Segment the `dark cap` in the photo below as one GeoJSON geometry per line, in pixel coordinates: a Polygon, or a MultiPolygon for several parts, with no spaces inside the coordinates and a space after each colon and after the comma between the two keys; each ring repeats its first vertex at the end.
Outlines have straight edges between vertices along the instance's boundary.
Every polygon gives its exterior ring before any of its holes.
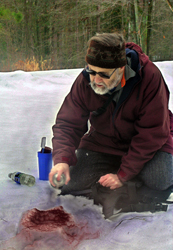
{"type": "Polygon", "coordinates": [[[88,47],[87,52],[85,59],[88,64],[102,68],[119,68],[125,66],[127,62],[126,60],[125,43],[125,41],[122,46],[111,46],[105,45],[97,41],[93,40],[91,40],[88,47]]]}

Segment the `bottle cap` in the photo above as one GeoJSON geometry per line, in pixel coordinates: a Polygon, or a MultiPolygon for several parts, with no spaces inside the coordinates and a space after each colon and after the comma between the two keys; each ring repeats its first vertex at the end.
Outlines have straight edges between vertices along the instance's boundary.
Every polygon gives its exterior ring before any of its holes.
{"type": "Polygon", "coordinates": [[[12,175],[12,173],[9,173],[8,176],[10,179],[12,175]]]}

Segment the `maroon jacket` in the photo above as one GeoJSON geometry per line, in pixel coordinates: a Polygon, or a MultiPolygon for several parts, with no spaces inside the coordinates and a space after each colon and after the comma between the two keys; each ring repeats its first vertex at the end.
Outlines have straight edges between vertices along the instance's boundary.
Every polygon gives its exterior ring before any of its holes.
{"type": "Polygon", "coordinates": [[[140,47],[133,43],[127,43],[126,56],[131,57],[132,67],[136,72],[136,76],[127,81],[119,100],[117,104],[113,101],[109,105],[104,113],[96,117],[91,113],[104,105],[105,101],[110,97],[107,95],[98,95],[92,90],[89,84],[89,77],[85,70],[78,76],[64,102],[57,116],[56,123],[53,127],[53,156],[54,164],[65,162],[71,165],[76,164],[75,150],[78,148],[84,148],[89,150],[122,156],[122,162],[118,174],[120,180],[124,182],[136,176],[142,169],[145,163],[152,159],[154,155],[158,150],[167,152],[173,154],[173,138],[171,134],[170,121],[173,123],[172,113],[168,110],[169,92],[164,80],[159,70],[148,58],[142,51],[140,47]],[[88,132],[87,122],[89,118],[91,125],[89,132],[88,132]]]}

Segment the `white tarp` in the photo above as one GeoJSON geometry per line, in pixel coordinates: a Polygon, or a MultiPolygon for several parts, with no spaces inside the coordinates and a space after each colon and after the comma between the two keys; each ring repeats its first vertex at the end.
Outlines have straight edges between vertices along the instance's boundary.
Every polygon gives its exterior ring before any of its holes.
{"type": "MultiPolygon", "coordinates": [[[[59,197],[55,202],[50,201],[51,189],[48,182],[38,180],[38,174],[37,153],[40,149],[41,139],[44,135],[47,139],[47,146],[51,147],[52,129],[57,112],[65,96],[69,91],[74,80],[82,69],[75,69],[73,70],[63,70],[39,72],[27,72],[19,71],[7,73],[0,73],[0,84],[1,88],[0,95],[1,104],[0,119],[0,141],[1,145],[0,158],[0,250],[11,249],[21,250],[50,249],[60,249],[93,250],[97,249],[102,250],[114,249],[119,250],[133,250],[160,249],[172,250],[173,244],[173,205],[169,205],[168,212],[149,213],[129,213],[116,216],[113,221],[105,220],[101,214],[101,208],[92,204],[92,201],[80,197],[76,198],[72,196],[59,197]],[[66,224],[61,228],[60,226],[56,232],[51,231],[51,226],[48,233],[39,232],[32,232],[22,229],[21,222],[21,218],[25,218],[28,212],[35,208],[40,210],[44,210],[63,205],[63,209],[72,216],[73,223],[75,223],[72,232],[66,224]],[[36,177],[36,184],[32,187],[16,184],[8,178],[8,173],[18,171],[30,174],[36,177]]],[[[171,97],[169,105],[173,112],[173,61],[169,62],[160,62],[156,63],[162,72],[167,83],[171,93],[171,97]]]]}

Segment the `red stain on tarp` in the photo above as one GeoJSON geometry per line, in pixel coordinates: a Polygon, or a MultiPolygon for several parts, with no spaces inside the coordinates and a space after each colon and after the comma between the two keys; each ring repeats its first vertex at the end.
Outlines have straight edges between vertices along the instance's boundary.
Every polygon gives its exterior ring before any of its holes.
{"type": "Polygon", "coordinates": [[[25,227],[23,228],[28,228],[31,230],[42,231],[46,232],[47,231],[52,231],[57,230],[58,227],[63,227],[67,226],[71,228],[72,227],[76,227],[73,217],[73,216],[66,212],[64,210],[62,206],[55,208],[44,211],[41,211],[35,208],[31,210],[22,218],[21,222],[21,226],[25,227]]]}
{"type": "Polygon", "coordinates": [[[17,235],[9,240],[3,243],[2,248],[0,246],[0,249],[6,250],[7,249],[21,250],[26,249],[32,250],[39,249],[53,249],[74,250],[81,241],[89,239],[94,239],[99,237],[100,233],[97,228],[95,231],[94,228],[88,226],[88,221],[85,219],[81,221],[77,221],[72,214],[67,213],[62,206],[42,211],[35,208],[24,213],[20,222],[17,235]],[[40,245],[43,246],[43,248],[40,248],[40,245]]]}

